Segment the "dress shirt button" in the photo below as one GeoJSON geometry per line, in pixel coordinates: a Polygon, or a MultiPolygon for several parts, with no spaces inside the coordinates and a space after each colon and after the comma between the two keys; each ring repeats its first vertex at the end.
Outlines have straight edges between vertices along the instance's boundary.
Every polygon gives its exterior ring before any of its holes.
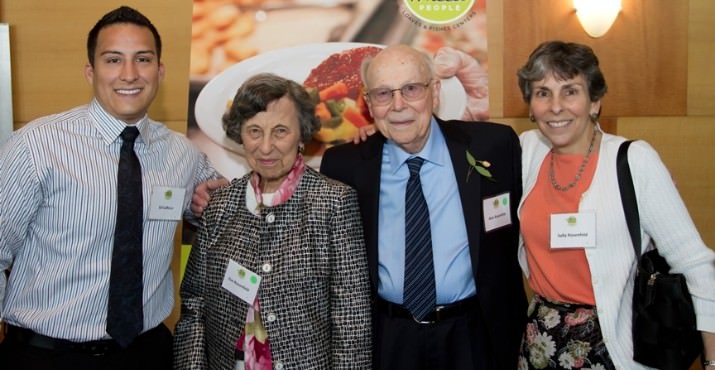
{"type": "Polygon", "coordinates": [[[282,362],[276,362],[274,365],[274,366],[276,370],[280,370],[284,369],[284,366],[282,362]]]}
{"type": "Polygon", "coordinates": [[[266,215],[266,219],[265,217],[267,223],[273,223],[275,220],[275,215],[272,213],[268,213],[270,214],[266,215]]]}
{"type": "Polygon", "coordinates": [[[271,272],[272,268],[272,265],[270,263],[266,263],[261,266],[263,272],[267,273],[271,272]]]}
{"type": "Polygon", "coordinates": [[[267,321],[270,322],[274,322],[277,318],[277,316],[273,313],[269,313],[266,318],[267,321]]]}

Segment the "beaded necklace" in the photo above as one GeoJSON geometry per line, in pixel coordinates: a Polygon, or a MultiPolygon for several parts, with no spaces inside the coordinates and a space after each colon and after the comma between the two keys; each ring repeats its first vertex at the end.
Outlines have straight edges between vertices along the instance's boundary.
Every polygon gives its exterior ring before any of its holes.
{"type": "Polygon", "coordinates": [[[576,183],[580,180],[582,174],[588,162],[594,146],[597,130],[595,129],[587,152],[581,164],[573,181],[571,181],[567,186],[562,186],[557,183],[555,178],[554,163],[555,150],[552,148],[550,152],[550,180],[555,189],[561,191],[566,191],[574,187],[576,183]]]}

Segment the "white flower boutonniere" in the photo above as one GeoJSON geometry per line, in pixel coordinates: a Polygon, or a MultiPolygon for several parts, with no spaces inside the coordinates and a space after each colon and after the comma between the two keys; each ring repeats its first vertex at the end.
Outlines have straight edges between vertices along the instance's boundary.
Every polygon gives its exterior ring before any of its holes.
{"type": "Polygon", "coordinates": [[[467,173],[467,178],[466,180],[468,183],[469,177],[474,169],[481,175],[490,181],[496,182],[491,173],[487,168],[491,167],[490,162],[482,160],[478,160],[466,149],[466,158],[468,163],[470,167],[467,173]]]}

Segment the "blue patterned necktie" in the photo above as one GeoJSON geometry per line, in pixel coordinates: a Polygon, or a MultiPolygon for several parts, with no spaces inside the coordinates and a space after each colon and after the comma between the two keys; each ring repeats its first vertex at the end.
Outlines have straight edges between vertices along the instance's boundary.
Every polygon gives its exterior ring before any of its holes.
{"type": "Polygon", "coordinates": [[[414,157],[407,160],[410,175],[406,188],[405,207],[405,268],[403,304],[417,320],[421,320],[435,308],[435,283],[431,237],[429,211],[422,190],[419,172],[424,160],[419,157],[414,157]]]}
{"type": "Polygon", "coordinates": [[[137,127],[126,127],[121,134],[123,142],[121,148],[118,171],[117,190],[117,216],[114,239],[109,290],[107,325],[106,332],[125,349],[143,329],[142,270],[143,201],[142,192],[142,176],[140,163],[134,151],[134,143],[139,133],[137,127]]]}

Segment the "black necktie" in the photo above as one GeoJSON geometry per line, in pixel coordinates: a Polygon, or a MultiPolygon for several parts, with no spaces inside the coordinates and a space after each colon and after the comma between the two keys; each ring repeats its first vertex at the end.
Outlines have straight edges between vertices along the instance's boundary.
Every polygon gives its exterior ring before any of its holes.
{"type": "Polygon", "coordinates": [[[434,309],[436,295],[429,212],[422,190],[419,172],[424,160],[418,157],[414,157],[406,161],[411,174],[406,187],[405,208],[405,272],[404,281],[403,304],[413,315],[417,320],[421,320],[434,309]]]}
{"type": "Polygon", "coordinates": [[[134,151],[134,143],[139,133],[137,127],[126,127],[121,134],[123,141],[120,154],[117,185],[117,215],[112,258],[109,292],[107,324],[107,333],[119,343],[125,349],[143,329],[142,265],[143,203],[141,165],[134,151]]]}

